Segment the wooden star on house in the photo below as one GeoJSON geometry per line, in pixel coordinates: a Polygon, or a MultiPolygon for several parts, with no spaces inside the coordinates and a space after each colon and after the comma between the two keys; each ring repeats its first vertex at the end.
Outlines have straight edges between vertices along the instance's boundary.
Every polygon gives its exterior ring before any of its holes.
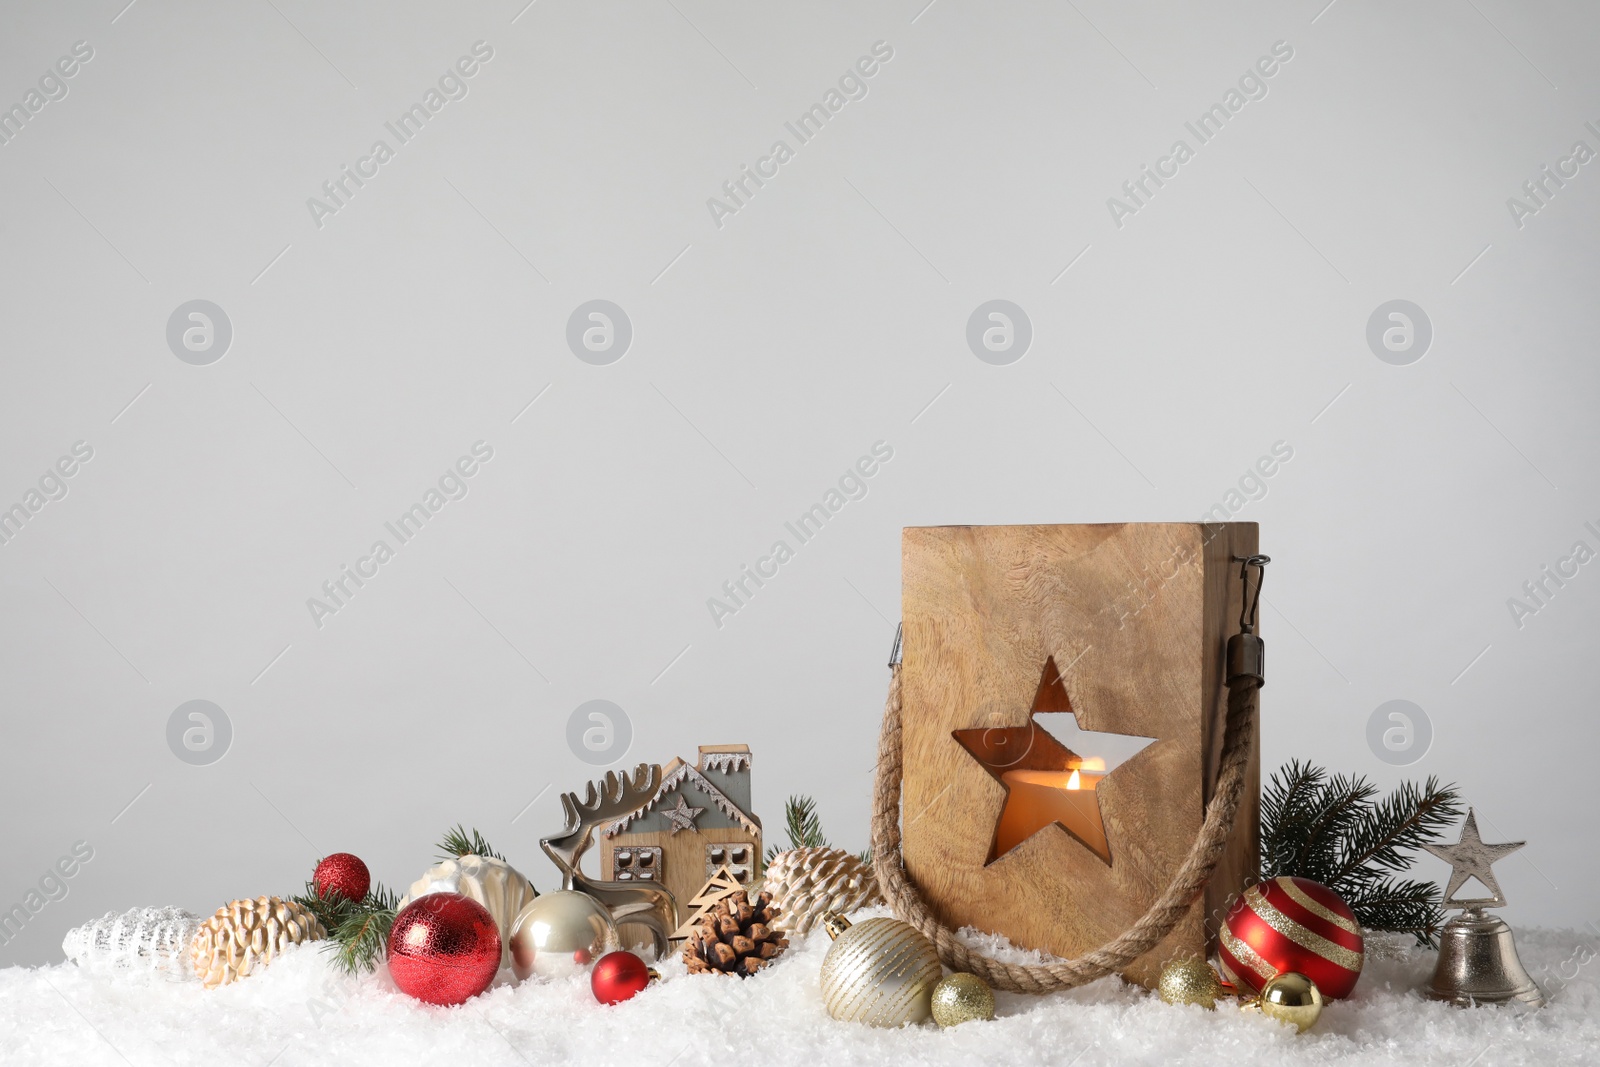
{"type": "Polygon", "coordinates": [[[676,807],[663,809],[661,813],[670,825],[670,834],[674,836],[681,830],[689,829],[698,832],[695,821],[705,809],[701,807],[695,807],[689,806],[685,798],[679,794],[676,807]]]}

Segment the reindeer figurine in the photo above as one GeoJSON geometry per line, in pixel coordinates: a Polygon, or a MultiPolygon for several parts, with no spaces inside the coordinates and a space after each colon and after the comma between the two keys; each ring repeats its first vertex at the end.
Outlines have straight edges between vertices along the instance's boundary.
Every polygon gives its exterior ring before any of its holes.
{"type": "Polygon", "coordinates": [[[563,873],[563,889],[585,892],[606,907],[618,925],[629,924],[646,927],[654,943],[657,959],[667,957],[669,936],[678,926],[678,906],[675,896],[664,887],[631,882],[596,880],[588,878],[581,869],[581,857],[593,842],[594,835],[649,800],[661,786],[662,767],[640,763],[631,775],[607,772],[597,796],[596,782],[588,782],[585,799],[580,803],[576,793],[563,793],[561,799],[567,825],[561,834],[541,839],[541,847],[563,873]]]}

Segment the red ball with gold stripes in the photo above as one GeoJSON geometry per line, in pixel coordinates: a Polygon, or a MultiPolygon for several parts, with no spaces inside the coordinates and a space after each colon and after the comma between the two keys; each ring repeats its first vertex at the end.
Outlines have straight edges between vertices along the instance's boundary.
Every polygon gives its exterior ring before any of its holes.
{"type": "Polygon", "coordinates": [[[1299,972],[1312,980],[1326,998],[1339,999],[1350,995],[1362,970],[1364,944],[1361,929],[1349,907],[1335,892],[1310,879],[1284,876],[1251,887],[1235,898],[1227,913],[1220,934],[1219,956],[1223,971],[1240,989],[1258,992],[1269,979],[1285,971],[1299,972]]]}

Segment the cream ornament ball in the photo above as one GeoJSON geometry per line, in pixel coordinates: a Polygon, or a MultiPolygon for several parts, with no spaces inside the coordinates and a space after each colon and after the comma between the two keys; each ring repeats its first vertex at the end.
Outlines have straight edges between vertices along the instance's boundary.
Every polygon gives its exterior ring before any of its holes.
{"type": "Polygon", "coordinates": [[[512,927],[509,943],[513,971],[520,982],[535,974],[547,978],[562,978],[588,969],[601,957],[619,948],[618,933],[610,912],[590,895],[575,890],[559,890],[547,893],[528,903],[517,916],[512,927]]]}
{"type": "Polygon", "coordinates": [[[442,892],[458,892],[484,906],[495,921],[502,943],[501,967],[511,965],[510,942],[511,929],[518,915],[538,894],[529,880],[503,860],[469,853],[454,859],[447,859],[431,867],[413,883],[400,903],[401,908],[422,896],[442,892]]]}
{"type": "Polygon", "coordinates": [[[924,935],[905,922],[887,917],[870,918],[854,924],[832,912],[823,921],[833,941],[824,960],[819,977],[823,1000],[829,1015],[838,1020],[889,1028],[928,1020],[933,1013],[933,992],[943,973],[935,947],[924,935]]]}

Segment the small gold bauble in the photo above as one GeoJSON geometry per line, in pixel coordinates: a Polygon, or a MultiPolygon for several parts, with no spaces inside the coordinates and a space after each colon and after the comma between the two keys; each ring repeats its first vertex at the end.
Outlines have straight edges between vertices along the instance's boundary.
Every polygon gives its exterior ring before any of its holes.
{"type": "Polygon", "coordinates": [[[1316,1023],[1323,1009],[1323,996],[1312,980],[1300,973],[1285,971],[1269,980],[1263,987],[1261,995],[1246,1005],[1279,1022],[1292,1025],[1300,1032],[1304,1032],[1316,1023]]]}
{"type": "Polygon", "coordinates": [[[871,918],[855,924],[831,912],[823,922],[833,940],[818,976],[824,1003],[832,1018],[891,1028],[924,1021],[930,1017],[933,990],[943,973],[934,945],[911,925],[891,918],[871,918]]]}
{"type": "Polygon", "coordinates": [[[1208,1010],[1214,1009],[1216,1000],[1225,993],[1215,972],[1205,960],[1194,957],[1184,957],[1169,961],[1163,968],[1159,980],[1158,991],[1162,1000],[1169,1004],[1197,1004],[1208,1010]]]}
{"type": "Polygon", "coordinates": [[[935,986],[932,995],[932,1016],[941,1027],[952,1027],[968,1021],[994,1019],[995,999],[992,991],[980,977],[966,973],[955,973],[941,979],[935,986]]]}

